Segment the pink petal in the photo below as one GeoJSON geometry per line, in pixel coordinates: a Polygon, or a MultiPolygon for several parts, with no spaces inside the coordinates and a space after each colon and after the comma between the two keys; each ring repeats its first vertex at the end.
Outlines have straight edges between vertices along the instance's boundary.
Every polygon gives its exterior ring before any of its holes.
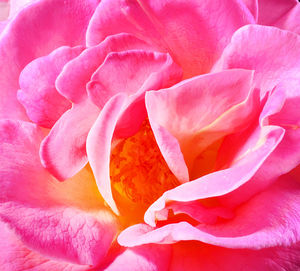
{"type": "Polygon", "coordinates": [[[4,223],[0,221],[0,229],[1,227],[0,236],[1,241],[0,244],[0,263],[2,271],[25,271],[29,270],[42,271],[55,271],[59,270],[70,271],[81,271],[89,269],[87,266],[77,265],[62,262],[47,258],[42,255],[28,249],[4,223]]]}
{"type": "Polygon", "coordinates": [[[226,194],[236,189],[243,184],[250,180],[266,159],[279,143],[282,139],[284,132],[283,128],[268,126],[270,127],[264,127],[260,133],[256,141],[256,146],[252,146],[247,152],[242,151],[232,164],[231,167],[211,173],[193,181],[186,183],[164,193],[163,196],[150,206],[145,215],[145,222],[152,226],[155,226],[155,221],[156,213],[163,211],[166,205],[166,202],[172,201],[187,202],[202,199],[214,197],[226,194]],[[264,145],[260,143],[264,141],[264,145]]]}
{"type": "Polygon", "coordinates": [[[10,8],[9,3],[8,1],[0,1],[0,21],[3,21],[7,19],[8,17],[10,8]]]}
{"type": "Polygon", "coordinates": [[[1,91],[0,108],[0,114],[1,118],[16,118],[28,120],[24,110],[17,100],[16,93],[19,88],[18,81],[21,70],[30,62],[36,58],[48,54],[56,48],[65,45],[74,46],[85,43],[85,31],[90,18],[98,2],[97,0],[80,1],[76,0],[67,0],[62,2],[59,0],[43,0],[37,1],[21,10],[16,17],[7,26],[4,33],[2,33],[0,43],[0,87],[1,91]]]}
{"type": "Polygon", "coordinates": [[[300,3],[298,3],[283,16],[274,23],[274,26],[278,27],[282,29],[288,30],[298,34],[299,36],[300,32],[300,26],[299,22],[300,12],[300,3]]]}
{"type": "Polygon", "coordinates": [[[108,53],[113,52],[118,52],[130,50],[135,49],[150,50],[151,46],[144,42],[131,35],[122,33],[107,37],[102,43],[94,47],[88,48],[81,54],[76,58],[68,63],[64,68],[62,72],[57,79],[56,84],[57,88],[59,92],[70,100],[77,103],[83,100],[86,96],[86,85],[90,80],[92,75],[99,66],[101,65],[108,53]]]}
{"type": "Polygon", "coordinates": [[[118,210],[112,196],[109,171],[110,155],[111,147],[113,136],[115,126],[125,104],[126,96],[123,94],[118,94],[109,100],[104,107],[99,116],[95,122],[89,133],[87,140],[87,150],[88,160],[90,164],[94,174],[100,192],[102,196],[114,212],[118,214],[118,210]]]}
{"type": "Polygon", "coordinates": [[[133,248],[127,248],[117,255],[113,255],[112,259],[103,265],[101,270],[110,271],[117,271],[121,269],[124,271],[141,271],[139,270],[148,271],[167,271],[171,260],[171,251],[172,251],[170,246],[164,246],[151,244],[147,245],[133,248]]]}
{"type": "Polygon", "coordinates": [[[252,14],[256,22],[258,18],[258,0],[243,0],[243,1],[248,8],[252,14]]]}
{"type": "Polygon", "coordinates": [[[64,112],[71,107],[71,103],[58,93],[55,87],[55,80],[65,64],[82,52],[83,48],[78,46],[73,48],[67,47],[61,47],[52,52],[50,55],[38,58],[26,66],[20,75],[19,83],[21,88],[18,92],[18,99],[25,108],[30,119],[39,125],[47,128],[51,128],[64,112]]]}
{"type": "Polygon", "coordinates": [[[9,2],[10,6],[9,13],[9,17],[12,18],[20,11],[25,7],[35,1],[31,0],[10,0],[9,2]]]}
{"type": "Polygon", "coordinates": [[[239,249],[243,248],[252,249],[261,249],[269,247],[286,246],[292,246],[298,243],[300,234],[298,213],[299,207],[300,184],[298,180],[291,179],[291,176],[285,176],[271,187],[267,190],[257,195],[242,206],[237,209],[235,217],[227,221],[218,223],[214,225],[200,224],[195,227],[186,222],[171,224],[156,229],[144,224],[135,225],[127,229],[120,234],[118,240],[121,245],[132,246],[140,245],[148,243],[157,243],[168,244],[183,240],[195,240],[214,245],[230,248],[239,249]]]}
{"type": "Polygon", "coordinates": [[[259,16],[258,23],[264,25],[271,25],[275,23],[283,16],[288,12],[296,5],[297,5],[297,0],[258,0],[258,4],[259,10],[258,12],[259,16]]]}
{"type": "Polygon", "coordinates": [[[163,128],[178,141],[189,170],[193,170],[195,158],[204,150],[215,141],[236,129],[240,129],[246,118],[250,124],[250,119],[257,102],[253,102],[252,95],[250,91],[252,79],[252,72],[244,70],[230,70],[223,72],[195,77],[182,82],[168,89],[147,93],[146,98],[146,105],[149,117],[149,120],[165,160],[170,164],[175,163],[174,159],[168,158],[166,155],[167,151],[164,145],[167,138],[163,139],[160,135],[163,128]]]}
{"type": "Polygon", "coordinates": [[[273,27],[260,26],[256,25],[242,27],[234,34],[231,42],[224,51],[219,64],[215,68],[215,70],[219,70],[237,68],[241,68],[255,70],[255,79],[256,85],[262,89],[262,96],[268,91],[273,89],[278,83],[284,80],[288,81],[295,80],[299,81],[300,71],[300,37],[297,35],[288,31],[284,31],[273,27]]]}
{"type": "Polygon", "coordinates": [[[40,153],[41,159],[44,166],[53,176],[60,180],[64,180],[73,176],[86,165],[87,161],[86,150],[86,141],[87,135],[95,120],[96,120],[100,110],[88,100],[87,100],[77,104],[73,104],[72,108],[63,114],[61,118],[56,123],[51,130],[48,136],[42,141],[40,153]]]}
{"type": "Polygon", "coordinates": [[[28,247],[47,257],[66,260],[75,263],[95,265],[99,263],[106,254],[117,231],[115,219],[109,210],[104,207],[103,200],[98,191],[91,172],[86,168],[72,179],[63,183],[59,183],[50,176],[40,163],[38,153],[43,134],[34,124],[4,120],[1,124],[0,154],[2,154],[0,168],[2,182],[0,196],[0,220],[7,222],[9,226],[24,243],[28,247]]]}
{"type": "Polygon", "coordinates": [[[300,259],[299,252],[300,248],[300,244],[289,247],[280,247],[257,250],[241,249],[229,249],[207,245],[203,245],[203,243],[190,242],[178,243],[180,244],[173,245],[173,258],[169,271],[179,271],[183,270],[196,271],[200,270],[211,271],[233,271],[231,270],[240,271],[254,271],[252,270],[261,271],[277,271],[286,270],[288,271],[297,270],[300,259]]]}
{"type": "Polygon", "coordinates": [[[190,1],[173,0],[139,1],[122,1],[124,0],[112,1],[106,0],[101,2],[91,20],[87,33],[87,40],[88,46],[94,46],[104,40],[106,36],[123,32],[127,33],[131,33],[138,37],[159,48],[164,52],[169,52],[174,60],[182,67],[185,73],[185,77],[190,77],[199,74],[207,72],[218,57],[225,45],[229,42],[230,38],[234,31],[245,24],[254,23],[253,16],[243,2],[239,1],[198,1],[194,0],[190,1]],[[230,16],[226,15],[230,12],[230,16]]]}
{"type": "Polygon", "coordinates": [[[115,53],[109,53],[102,65],[96,70],[87,86],[88,95],[95,104],[100,108],[102,108],[109,98],[120,92],[123,92],[129,95],[136,93],[141,88],[145,85],[147,85],[147,80],[151,74],[160,72],[165,66],[169,65],[172,61],[169,55],[160,53],[151,52],[147,52],[139,50],[133,50],[135,51],[130,51],[115,53]]]}

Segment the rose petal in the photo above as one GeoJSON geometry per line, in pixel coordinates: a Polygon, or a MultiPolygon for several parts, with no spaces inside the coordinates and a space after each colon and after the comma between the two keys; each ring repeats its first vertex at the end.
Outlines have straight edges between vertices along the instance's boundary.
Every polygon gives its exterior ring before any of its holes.
{"type": "Polygon", "coordinates": [[[94,174],[100,192],[102,196],[106,202],[116,214],[118,214],[118,210],[112,196],[109,171],[110,155],[111,147],[113,136],[115,126],[125,104],[126,97],[125,94],[118,94],[110,99],[104,107],[99,116],[95,122],[88,135],[87,140],[87,150],[88,160],[90,164],[94,174]]]}
{"type": "Polygon", "coordinates": [[[119,92],[123,92],[129,95],[133,94],[139,90],[146,82],[145,82],[151,74],[160,70],[166,65],[172,61],[169,55],[160,53],[151,52],[147,52],[139,50],[132,51],[120,52],[117,53],[113,52],[108,55],[102,65],[96,70],[87,86],[87,92],[92,101],[100,108],[113,96],[119,92]]]}
{"type": "Polygon", "coordinates": [[[67,0],[62,2],[59,0],[44,0],[35,2],[21,10],[15,18],[6,27],[1,36],[0,43],[0,87],[1,91],[0,106],[0,114],[1,118],[14,118],[28,120],[24,110],[17,100],[16,93],[19,88],[18,82],[20,71],[32,60],[44,55],[48,54],[56,48],[65,45],[74,46],[85,43],[85,31],[90,18],[98,2],[97,0],[89,0],[84,2],[77,0],[67,0]]]}
{"type": "Polygon", "coordinates": [[[185,73],[185,77],[191,77],[195,75],[207,72],[210,68],[228,42],[233,32],[243,25],[255,22],[252,15],[242,1],[198,1],[194,0],[190,1],[171,0],[143,1],[126,1],[122,0],[114,1],[103,0],[96,10],[92,18],[87,31],[87,42],[88,46],[93,46],[98,44],[107,36],[123,32],[130,33],[154,45],[164,52],[169,52],[172,57],[183,69],[185,73]],[[223,16],[229,12],[232,16],[223,16]]]}
{"type": "Polygon", "coordinates": [[[293,33],[272,27],[254,25],[242,27],[233,36],[231,42],[224,51],[220,61],[214,70],[219,70],[237,68],[241,68],[255,70],[255,78],[256,86],[262,88],[262,97],[268,91],[272,90],[279,82],[295,80],[299,82],[300,70],[300,37],[293,33]]]}
{"type": "Polygon", "coordinates": [[[0,261],[1,269],[4,271],[25,271],[29,270],[42,271],[55,271],[59,270],[70,271],[80,271],[87,270],[89,266],[76,265],[53,260],[54,259],[49,259],[33,251],[29,250],[3,222],[0,222],[0,229],[1,227],[0,236],[1,240],[0,245],[0,255],[1,253],[0,261]]]}
{"type": "Polygon", "coordinates": [[[62,181],[73,176],[86,165],[87,161],[86,150],[86,139],[89,131],[100,112],[98,108],[88,100],[86,100],[78,104],[73,104],[73,107],[65,113],[62,116],[56,123],[51,130],[48,136],[42,141],[40,152],[41,160],[44,167],[47,168],[50,173],[58,179],[62,181]]]}
{"type": "Polygon", "coordinates": [[[196,228],[185,222],[170,224],[156,229],[144,224],[139,224],[128,228],[119,235],[118,242],[122,245],[129,246],[133,246],[151,243],[157,243],[168,244],[184,240],[195,240],[214,245],[230,248],[236,248],[259,249],[270,247],[283,246],[292,246],[299,243],[299,222],[300,218],[298,213],[299,205],[300,185],[299,180],[291,179],[291,176],[286,176],[274,184],[267,190],[257,195],[246,204],[237,209],[235,218],[230,220],[213,225],[199,224],[196,228]]]}
{"type": "Polygon", "coordinates": [[[189,169],[192,170],[195,159],[199,154],[215,141],[236,129],[240,129],[241,124],[245,125],[245,118],[249,122],[255,104],[249,94],[251,86],[252,78],[252,72],[244,70],[231,70],[214,74],[204,75],[189,79],[178,84],[173,87],[155,92],[150,92],[146,94],[146,105],[150,123],[159,146],[166,160],[170,165],[176,162],[166,156],[167,151],[164,147],[165,143],[160,136],[162,128],[166,129],[172,136],[178,140],[185,160],[189,169]],[[248,94],[251,98],[247,99],[248,94]]]}
{"type": "MultiPolygon", "coordinates": [[[[234,190],[251,179],[251,178],[270,154],[276,147],[282,139],[284,132],[283,128],[270,126],[268,127],[264,127],[259,134],[259,140],[256,140],[256,145],[251,148],[246,152],[241,152],[240,156],[236,157],[236,161],[232,163],[232,166],[226,169],[217,171],[199,178],[191,182],[186,183],[164,193],[163,196],[151,205],[145,214],[145,222],[154,227],[155,223],[156,212],[163,211],[166,205],[166,202],[173,201],[185,202],[208,198],[224,195],[234,190]]],[[[245,148],[247,150],[247,144],[245,148]]]]}
{"type": "Polygon", "coordinates": [[[20,75],[19,83],[21,88],[18,92],[18,99],[25,108],[30,119],[39,125],[50,129],[63,113],[71,107],[71,103],[58,93],[55,87],[55,80],[65,64],[82,52],[83,48],[78,46],[73,48],[67,47],[61,47],[52,52],[50,55],[38,58],[26,66],[20,75]]]}
{"type": "Polygon", "coordinates": [[[40,141],[43,137],[42,132],[35,126],[29,123],[4,120],[1,123],[1,138],[0,142],[1,161],[0,165],[1,169],[0,218],[7,223],[24,243],[29,248],[49,257],[66,260],[70,262],[93,265],[99,263],[107,252],[116,233],[117,227],[115,219],[109,210],[104,207],[103,200],[98,192],[93,176],[89,170],[85,169],[73,179],[63,183],[59,183],[50,176],[40,163],[38,153],[40,141]]]}

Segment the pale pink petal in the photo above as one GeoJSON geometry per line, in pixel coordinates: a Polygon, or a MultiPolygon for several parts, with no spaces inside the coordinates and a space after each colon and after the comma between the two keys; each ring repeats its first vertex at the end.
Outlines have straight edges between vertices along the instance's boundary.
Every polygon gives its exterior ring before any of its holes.
{"type": "Polygon", "coordinates": [[[57,92],[55,85],[55,80],[66,63],[81,53],[84,47],[79,46],[74,48],[66,47],[60,47],[47,56],[41,57],[36,59],[26,66],[20,75],[19,83],[21,88],[18,92],[18,99],[25,108],[28,116],[31,120],[39,125],[47,128],[51,128],[61,115],[71,107],[71,103],[57,92]]]}
{"type": "Polygon", "coordinates": [[[173,254],[171,265],[169,269],[171,271],[179,271],[183,270],[196,271],[202,270],[209,271],[254,271],[292,271],[298,269],[300,258],[300,243],[290,247],[279,247],[256,250],[244,249],[229,249],[207,245],[203,245],[203,243],[190,242],[178,243],[180,244],[173,245],[173,254]]]}
{"type": "Polygon", "coordinates": [[[283,16],[288,12],[296,5],[297,5],[297,0],[258,0],[258,9],[259,7],[258,16],[258,23],[264,25],[271,25],[275,23],[283,16]]]}
{"type": "Polygon", "coordinates": [[[131,51],[128,51],[116,53],[117,52],[109,53],[102,65],[96,70],[87,86],[87,92],[92,101],[101,109],[109,99],[116,94],[122,92],[131,95],[143,88],[144,90],[149,90],[149,86],[145,89],[145,85],[150,85],[147,81],[151,74],[160,72],[165,66],[172,62],[172,60],[169,55],[155,52],[147,52],[140,50],[135,50],[131,51]]]}
{"type": "Polygon", "coordinates": [[[109,210],[104,207],[103,200],[98,191],[92,174],[87,167],[72,179],[62,183],[57,182],[41,165],[38,153],[43,134],[35,125],[25,122],[18,122],[3,120],[1,124],[1,132],[0,149],[1,157],[0,170],[1,174],[0,209],[0,219],[9,224],[9,226],[24,243],[28,247],[48,257],[65,260],[75,263],[94,265],[100,263],[107,252],[116,233],[117,227],[115,219],[109,210]]]}
{"type": "Polygon", "coordinates": [[[300,32],[300,25],[299,21],[300,15],[300,3],[297,3],[297,4],[283,16],[278,20],[273,25],[282,29],[288,30],[298,34],[299,36],[300,32]]]}
{"type": "Polygon", "coordinates": [[[166,155],[167,150],[164,149],[164,145],[163,138],[160,137],[161,132],[157,131],[162,127],[168,131],[179,143],[189,170],[193,169],[196,157],[212,143],[237,129],[241,129],[245,124],[245,118],[249,124],[258,102],[253,102],[253,94],[251,91],[252,78],[253,72],[245,70],[230,70],[223,72],[195,77],[182,82],[168,89],[164,89],[156,92],[150,92],[146,94],[146,105],[150,123],[159,146],[166,161],[172,162],[166,155]]]}
{"type": "Polygon", "coordinates": [[[59,0],[40,0],[22,9],[14,19],[6,26],[5,31],[1,34],[0,45],[0,87],[1,91],[0,98],[0,114],[1,118],[15,118],[27,120],[25,111],[17,100],[16,93],[19,88],[18,80],[21,70],[31,61],[41,56],[46,55],[55,49],[63,45],[74,46],[85,43],[85,33],[87,25],[94,10],[98,3],[98,0],[89,0],[84,2],[77,0],[67,0],[62,2],[59,0]]]}
{"type": "Polygon", "coordinates": [[[243,25],[255,22],[254,18],[244,3],[240,1],[198,1],[194,0],[190,1],[177,0],[133,1],[127,1],[121,0],[115,1],[103,0],[97,8],[91,20],[87,33],[87,42],[88,46],[94,46],[104,40],[106,36],[123,32],[131,33],[138,37],[159,48],[164,52],[169,52],[172,57],[183,69],[187,77],[207,72],[218,57],[224,47],[228,43],[233,32],[243,25]]]}
{"type": "Polygon", "coordinates": [[[10,8],[9,2],[7,1],[0,1],[0,21],[3,21],[7,19],[9,14],[10,8]]]}
{"type": "Polygon", "coordinates": [[[268,91],[272,90],[278,83],[285,80],[288,81],[295,80],[299,82],[300,72],[300,37],[296,34],[273,27],[251,25],[240,28],[233,36],[231,42],[224,51],[220,61],[214,70],[218,70],[240,68],[255,70],[255,79],[256,85],[262,89],[262,96],[268,91]]]}
{"type": "Polygon", "coordinates": [[[64,180],[71,177],[84,167],[87,163],[86,148],[86,139],[89,131],[97,117],[100,111],[97,107],[88,100],[86,100],[78,104],[73,104],[72,108],[63,114],[61,118],[56,123],[51,130],[48,136],[42,141],[40,153],[42,163],[53,176],[60,180],[64,180]]]}
{"type": "Polygon", "coordinates": [[[230,248],[234,248],[261,249],[269,247],[286,246],[292,246],[299,243],[300,234],[299,223],[299,205],[300,185],[299,180],[292,179],[287,175],[275,183],[267,190],[257,195],[236,210],[235,218],[212,225],[202,224],[194,226],[186,222],[175,223],[166,225],[159,228],[153,228],[144,224],[139,224],[128,228],[119,235],[118,240],[121,245],[132,246],[140,245],[150,243],[157,243],[168,244],[184,240],[195,240],[214,245],[230,248]]]}
{"type": "Polygon", "coordinates": [[[171,254],[172,252],[171,246],[164,246],[152,244],[133,248],[120,249],[117,255],[112,255],[109,260],[105,264],[100,266],[101,270],[108,271],[118,271],[121,269],[125,271],[141,271],[139,270],[148,271],[165,271],[169,270],[169,267],[172,256],[171,254]]]}
{"type": "Polygon", "coordinates": [[[49,259],[40,254],[33,251],[29,250],[3,222],[0,222],[0,229],[1,227],[0,236],[1,241],[0,244],[0,265],[2,271],[25,271],[29,270],[42,271],[55,271],[59,270],[70,271],[80,271],[89,270],[88,266],[78,265],[68,263],[49,259]]]}
{"type": "Polygon", "coordinates": [[[109,171],[110,155],[111,147],[114,131],[115,126],[122,111],[126,98],[125,94],[118,94],[109,100],[101,112],[99,116],[95,122],[88,135],[87,142],[87,150],[88,160],[90,164],[94,174],[100,192],[103,197],[107,203],[112,209],[116,213],[118,213],[118,210],[112,196],[109,171]]]}
{"type": "Polygon", "coordinates": [[[118,52],[131,50],[135,49],[148,50],[153,50],[153,48],[145,42],[138,39],[132,35],[123,33],[107,37],[102,43],[96,46],[87,49],[81,54],[76,58],[68,63],[64,68],[62,72],[57,79],[56,86],[59,92],[70,100],[77,103],[83,100],[86,96],[86,85],[90,80],[92,75],[100,65],[101,65],[108,53],[113,52],[118,52]]]}
{"type": "Polygon", "coordinates": [[[10,6],[9,13],[9,17],[12,18],[20,11],[25,7],[30,4],[31,4],[35,1],[38,1],[36,0],[10,0],[9,2],[10,6]]]}
{"type": "MultiPolygon", "coordinates": [[[[250,144],[250,148],[246,151],[242,151],[235,159],[230,167],[223,170],[219,170],[195,180],[181,185],[164,193],[162,197],[152,204],[147,211],[144,218],[147,224],[154,226],[155,222],[156,214],[164,210],[167,202],[173,201],[186,202],[219,196],[226,194],[236,189],[251,179],[266,159],[274,150],[282,139],[284,132],[283,128],[268,126],[270,127],[264,127],[256,138],[255,145],[250,144]]],[[[245,149],[247,149],[247,143],[246,145],[245,149]]]]}

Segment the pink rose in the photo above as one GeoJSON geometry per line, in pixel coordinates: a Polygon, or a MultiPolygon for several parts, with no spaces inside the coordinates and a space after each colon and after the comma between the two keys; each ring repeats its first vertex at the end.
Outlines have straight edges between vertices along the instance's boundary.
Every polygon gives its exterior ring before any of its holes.
{"type": "Polygon", "coordinates": [[[175,0],[33,0],[15,1],[1,5],[0,30],[0,104],[0,176],[1,180],[0,201],[0,270],[51,270],[208,270],[283,270],[294,271],[300,268],[300,25],[300,4],[293,0],[225,0],[221,1],[175,0]]]}

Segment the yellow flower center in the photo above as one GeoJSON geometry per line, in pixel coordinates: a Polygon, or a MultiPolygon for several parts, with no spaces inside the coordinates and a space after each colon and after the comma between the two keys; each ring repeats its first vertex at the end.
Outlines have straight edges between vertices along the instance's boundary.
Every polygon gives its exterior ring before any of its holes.
{"type": "Polygon", "coordinates": [[[120,142],[112,151],[110,165],[110,175],[113,195],[122,216],[126,216],[126,220],[130,219],[130,224],[135,223],[142,220],[145,210],[159,197],[166,191],[177,186],[179,182],[170,170],[163,157],[158,147],[148,120],[145,120],[141,126],[140,130],[134,135],[120,142]]]}

